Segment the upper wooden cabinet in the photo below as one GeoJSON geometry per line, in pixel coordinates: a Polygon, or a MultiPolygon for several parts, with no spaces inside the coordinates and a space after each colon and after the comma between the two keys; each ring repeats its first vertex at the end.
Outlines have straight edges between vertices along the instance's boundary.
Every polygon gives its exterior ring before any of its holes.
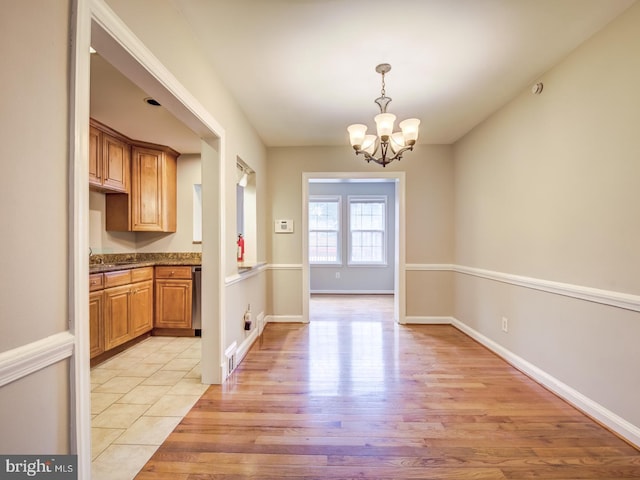
{"type": "Polygon", "coordinates": [[[120,231],[176,232],[176,224],[177,200],[176,194],[177,184],[177,158],[179,154],[168,147],[133,141],[131,151],[131,190],[130,195],[106,195],[106,229],[120,231]]]}
{"type": "Polygon", "coordinates": [[[154,231],[175,232],[177,203],[176,195],[177,173],[177,154],[169,149],[154,148],[149,146],[134,145],[132,149],[133,156],[132,169],[132,203],[131,207],[132,225],[132,231],[154,231]]]}
{"type": "Polygon", "coordinates": [[[120,192],[127,193],[129,189],[130,163],[130,146],[126,137],[122,136],[108,127],[90,118],[89,151],[89,184],[92,189],[108,192],[120,192]]]}

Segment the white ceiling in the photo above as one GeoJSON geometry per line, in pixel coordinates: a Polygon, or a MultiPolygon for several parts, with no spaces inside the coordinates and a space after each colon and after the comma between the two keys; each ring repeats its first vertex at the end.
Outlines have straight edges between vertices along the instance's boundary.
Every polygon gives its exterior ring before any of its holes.
{"type": "MultiPolygon", "coordinates": [[[[422,119],[419,143],[447,144],[455,141],[509,100],[537,81],[542,74],[637,0],[172,0],[204,47],[217,71],[267,146],[344,145],[348,143],[346,128],[351,123],[366,123],[373,129],[373,116],[379,112],[373,100],[380,95],[380,75],[374,71],[378,63],[390,63],[393,69],[386,77],[386,95],[394,99],[387,110],[401,118],[416,117],[422,119]]],[[[109,82],[99,82],[92,71],[92,116],[94,112],[94,96],[106,98],[116,93],[99,93],[98,89],[109,88],[109,82]]],[[[129,106],[148,108],[139,100],[118,106],[140,128],[147,123],[137,121],[129,106]]],[[[110,117],[108,102],[102,102],[99,115],[110,117]]]]}

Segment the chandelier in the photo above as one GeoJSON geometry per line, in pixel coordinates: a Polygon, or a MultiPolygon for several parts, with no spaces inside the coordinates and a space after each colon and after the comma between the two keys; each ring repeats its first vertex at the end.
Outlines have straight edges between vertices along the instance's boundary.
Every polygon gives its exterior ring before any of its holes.
{"type": "Polygon", "coordinates": [[[347,128],[350,138],[350,142],[356,154],[363,154],[367,162],[374,162],[386,167],[386,165],[395,160],[399,161],[406,150],[412,150],[417,140],[420,120],[415,118],[405,120],[399,123],[401,131],[393,132],[396,115],[386,112],[387,106],[393,100],[385,95],[385,74],[391,70],[391,64],[380,64],[375,69],[382,77],[381,96],[374,101],[380,107],[380,114],[376,115],[374,119],[377,127],[377,135],[366,135],[367,126],[363,124],[353,124],[347,128]]]}

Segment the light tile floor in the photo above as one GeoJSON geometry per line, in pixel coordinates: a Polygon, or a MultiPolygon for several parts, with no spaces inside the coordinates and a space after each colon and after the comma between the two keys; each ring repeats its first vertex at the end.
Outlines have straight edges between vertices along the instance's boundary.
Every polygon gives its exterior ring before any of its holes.
{"type": "Polygon", "coordinates": [[[201,374],[200,369],[201,346],[200,337],[150,337],[91,370],[92,456],[92,480],[132,480],[139,471],[205,391],[207,386],[200,383],[201,374]]]}

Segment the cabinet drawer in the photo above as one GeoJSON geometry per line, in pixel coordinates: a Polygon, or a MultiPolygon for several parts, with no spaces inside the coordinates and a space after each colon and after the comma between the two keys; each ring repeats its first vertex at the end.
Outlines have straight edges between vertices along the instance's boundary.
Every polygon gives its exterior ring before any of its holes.
{"type": "Polygon", "coordinates": [[[131,282],[134,283],[149,280],[153,280],[154,267],[144,267],[142,268],[131,269],[131,282]]]}
{"type": "Polygon", "coordinates": [[[124,270],[112,272],[104,272],[104,287],[107,288],[124,285],[131,283],[131,271],[130,269],[124,270]]]}
{"type": "Polygon", "coordinates": [[[98,273],[94,274],[89,275],[89,285],[90,291],[94,291],[101,290],[104,288],[104,278],[102,273],[98,273]]]}
{"type": "Polygon", "coordinates": [[[156,266],[155,269],[156,278],[163,279],[191,279],[192,274],[192,270],[190,266],[156,266]]]}

